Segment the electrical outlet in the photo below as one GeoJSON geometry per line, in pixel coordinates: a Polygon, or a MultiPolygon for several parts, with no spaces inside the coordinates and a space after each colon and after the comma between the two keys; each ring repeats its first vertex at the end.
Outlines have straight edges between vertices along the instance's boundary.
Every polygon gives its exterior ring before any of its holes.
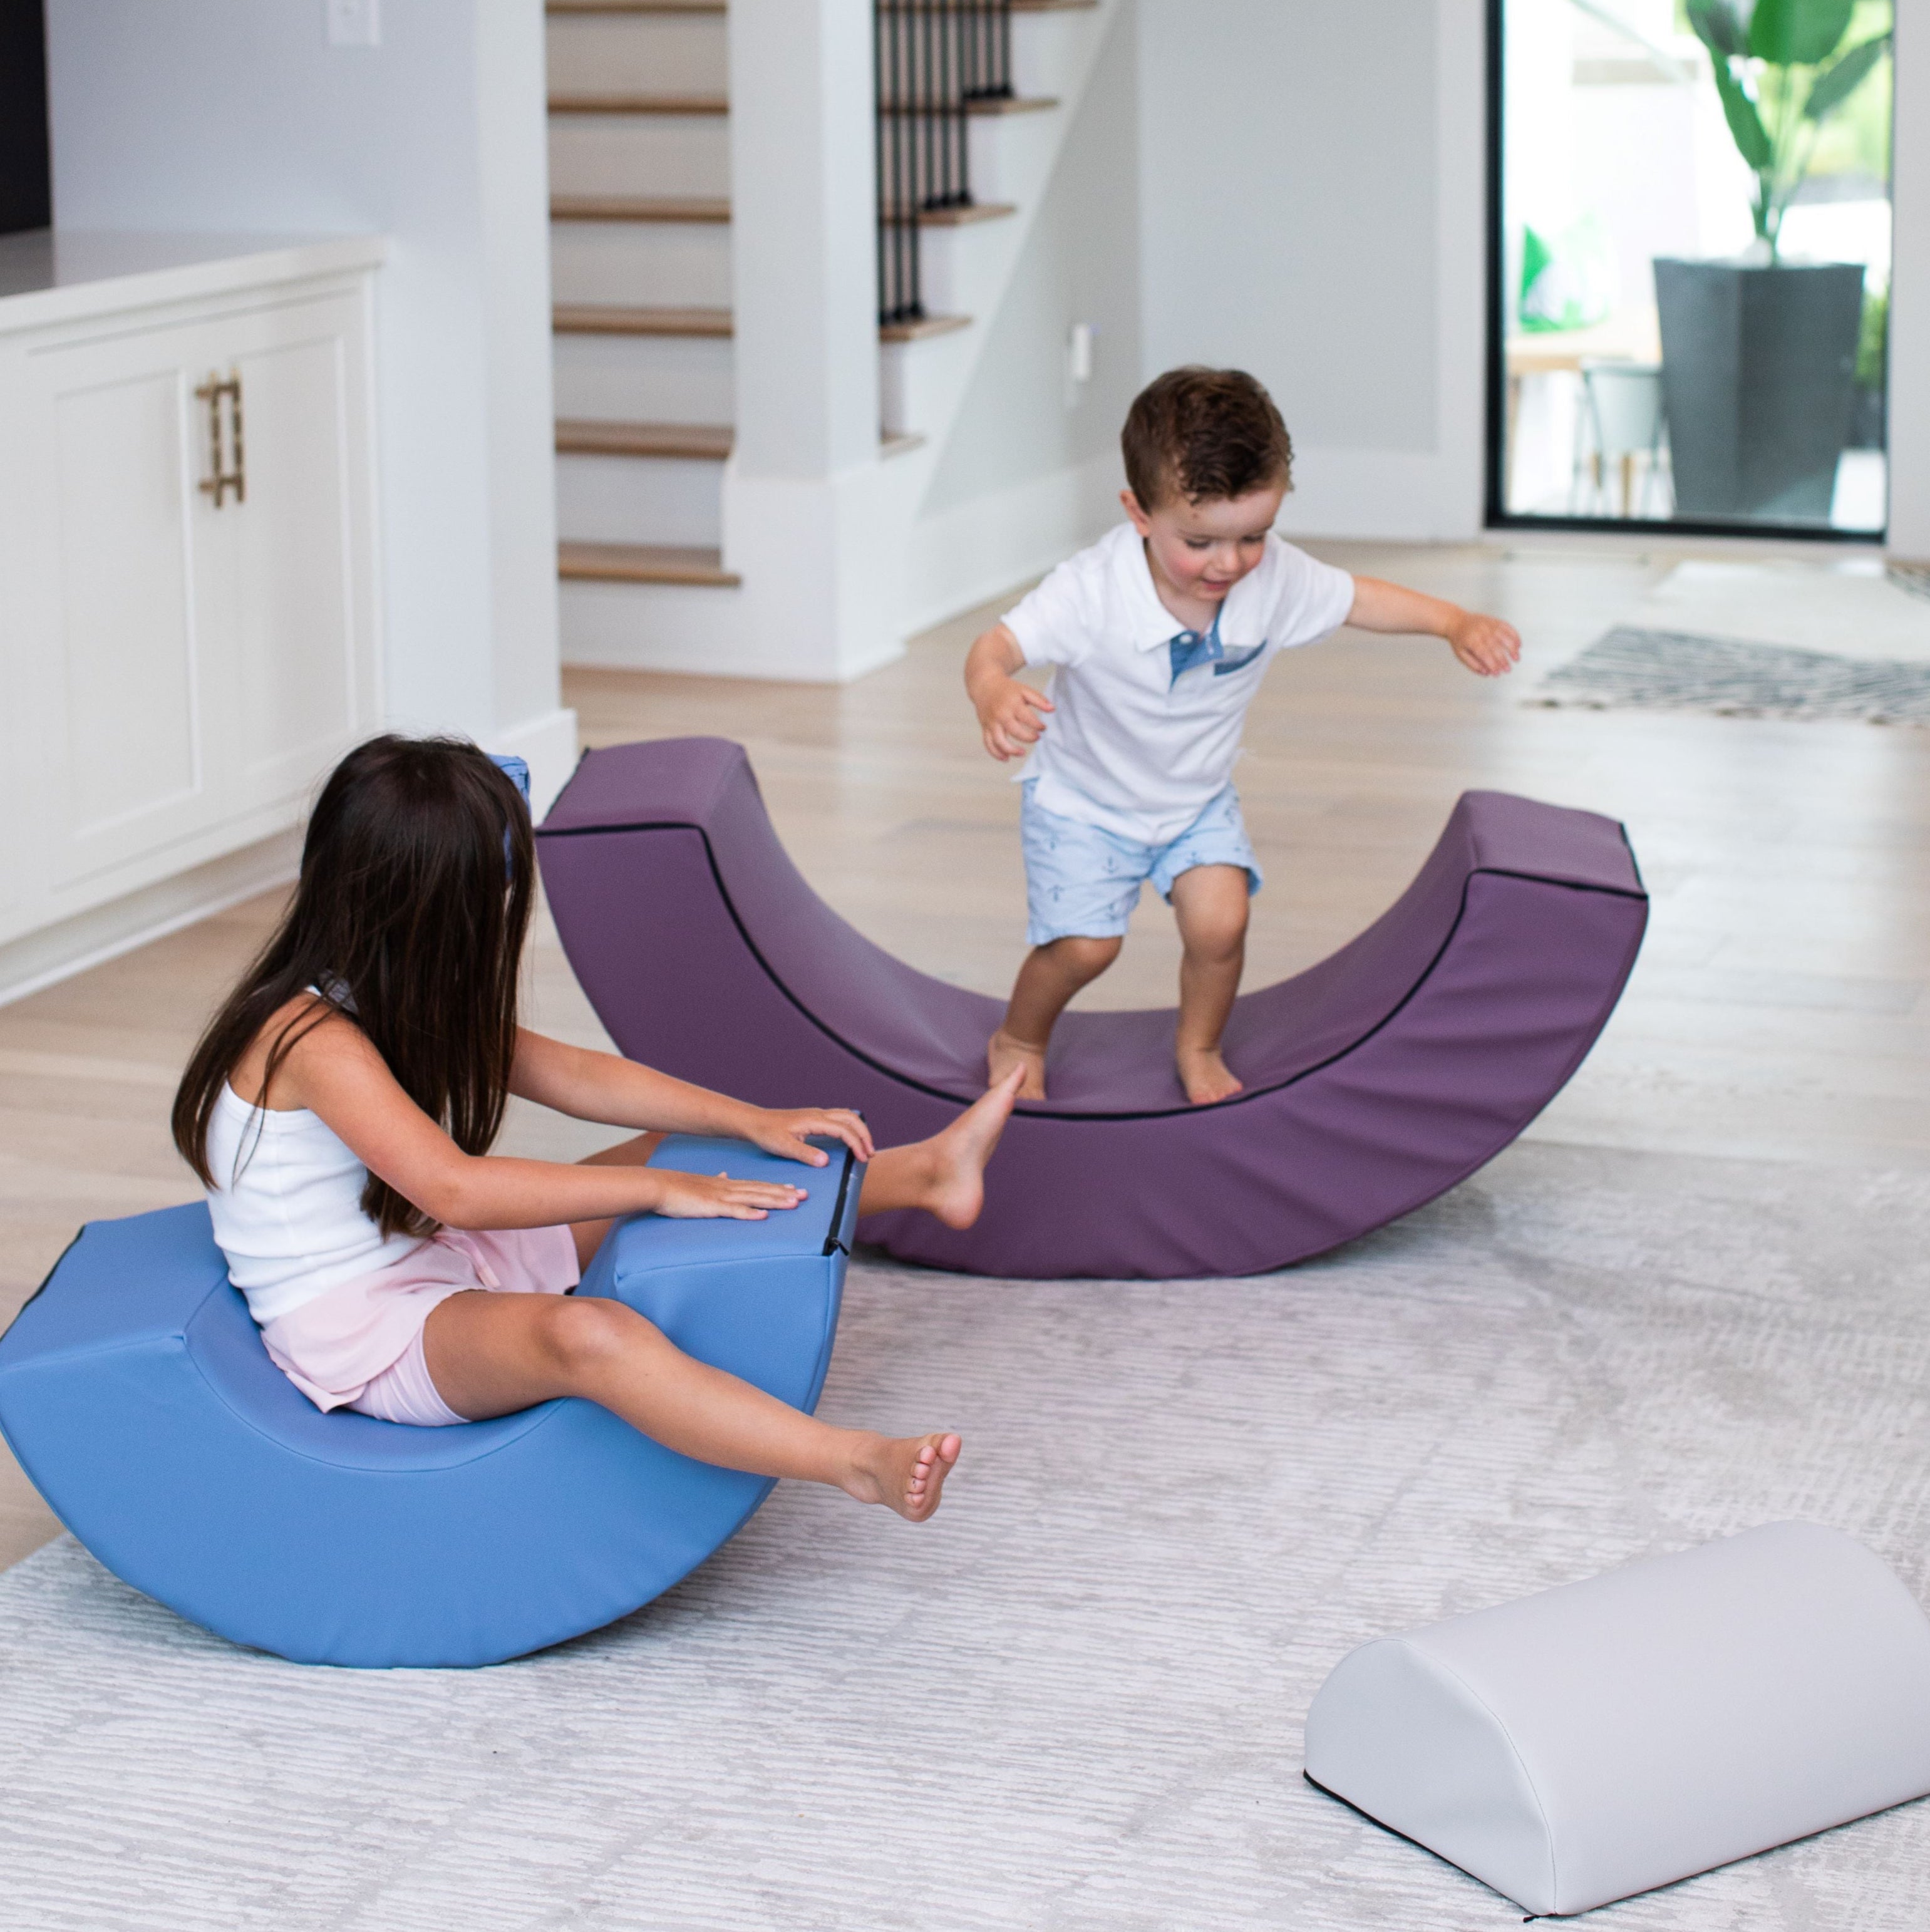
{"type": "Polygon", "coordinates": [[[380,0],[325,0],[327,42],[331,46],[374,48],[381,44],[380,0]]]}

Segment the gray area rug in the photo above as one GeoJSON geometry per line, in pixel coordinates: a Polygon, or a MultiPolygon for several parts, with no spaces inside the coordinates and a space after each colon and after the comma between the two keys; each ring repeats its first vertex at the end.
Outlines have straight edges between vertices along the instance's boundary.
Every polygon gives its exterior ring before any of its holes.
{"type": "Polygon", "coordinates": [[[1727,714],[1812,719],[1858,719],[1880,723],[1930,724],[1930,664],[1849,658],[1817,651],[1663,630],[1619,626],[1544,679],[1525,702],[1545,706],[1688,710],[1727,714]]]}
{"type": "MultiPolygon", "coordinates": [[[[1169,1932],[1249,1927],[1457,1932],[1517,1924],[1514,1907],[1306,1787],[1300,1778],[1300,1722],[1326,1670],[1359,1641],[1766,1521],[1799,1516],[1861,1535],[1924,1594],[1930,1578],[1930,1180],[1522,1144],[1446,1200],[1322,1262],[1254,1281],[1149,1285],[996,1283],[859,1264],[825,1412],[905,1426],[955,1420],[967,1457],[935,1524],[916,1530],[831,1494],[786,1486],[738,1540],[671,1595],[617,1627],[532,1660],[479,1672],[364,1673],[298,1667],[228,1647],[125,1589],[63,1540],[0,1578],[0,1912],[7,1930],[441,1932],[568,1927],[601,1932],[1169,1932]]],[[[1914,1804],[1597,1915],[1625,1932],[1919,1932],[1930,1893],[1930,1804],[1914,1804]]]]}

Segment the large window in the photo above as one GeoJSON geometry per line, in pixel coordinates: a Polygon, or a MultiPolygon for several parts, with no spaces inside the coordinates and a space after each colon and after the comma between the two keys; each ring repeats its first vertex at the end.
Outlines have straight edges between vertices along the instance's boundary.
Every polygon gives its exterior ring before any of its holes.
{"type": "Polygon", "coordinates": [[[1891,0],[1491,0],[1493,145],[1489,514],[1493,523],[1688,528],[1870,539],[1887,520],[1884,412],[1890,236],[1891,0]]]}

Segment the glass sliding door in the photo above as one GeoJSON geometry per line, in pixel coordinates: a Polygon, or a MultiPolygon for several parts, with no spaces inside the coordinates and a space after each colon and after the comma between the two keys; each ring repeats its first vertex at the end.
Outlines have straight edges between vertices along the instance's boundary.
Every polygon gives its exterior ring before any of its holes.
{"type": "Polygon", "coordinates": [[[1886,520],[1885,401],[1890,224],[1891,0],[1490,0],[1491,182],[1489,521],[1499,525],[1673,529],[1871,540],[1886,520]]]}

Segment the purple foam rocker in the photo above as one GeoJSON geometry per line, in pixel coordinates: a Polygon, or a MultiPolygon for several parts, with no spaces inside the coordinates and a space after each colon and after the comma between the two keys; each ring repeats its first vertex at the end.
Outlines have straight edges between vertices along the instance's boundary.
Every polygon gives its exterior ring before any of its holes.
{"type": "MultiPolygon", "coordinates": [[[[1307,972],[1238,999],[1226,1034],[1226,1055],[1247,1090],[1204,1108],[1187,1102],[1173,1071],[1173,1011],[1067,1012],[1055,1030],[1047,1070],[1051,1100],[1020,1106],[989,1169],[984,1214],[962,1232],[911,1213],[869,1216],[858,1232],[897,1257],[943,1268],[1018,1277],[1184,1278],[1259,1273],[1317,1255],[1411,1210],[1457,1184],[1511,1142],[1568,1079],[1606,1023],[1633,964],[1645,927],[1647,899],[1621,826],[1609,818],[1496,792],[1468,792],[1459,800],[1433,852],[1402,898],[1366,932],[1307,972]]],[[[881,1144],[935,1133],[984,1089],[986,1045],[1002,1012],[1001,1002],[921,974],[865,938],[817,897],[782,848],[742,747],[726,740],[686,737],[590,752],[539,832],[544,884],[572,966],[611,1035],[627,1056],[766,1106],[842,1105],[861,1108],[881,1144]]]]}

